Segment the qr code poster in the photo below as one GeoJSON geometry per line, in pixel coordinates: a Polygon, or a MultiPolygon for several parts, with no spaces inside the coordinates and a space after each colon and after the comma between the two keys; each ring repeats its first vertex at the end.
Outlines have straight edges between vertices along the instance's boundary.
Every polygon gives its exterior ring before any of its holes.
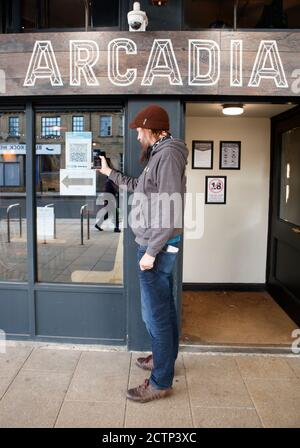
{"type": "Polygon", "coordinates": [[[66,169],[91,169],[92,139],[92,132],[66,132],[66,147],[65,151],[66,157],[66,169]]]}

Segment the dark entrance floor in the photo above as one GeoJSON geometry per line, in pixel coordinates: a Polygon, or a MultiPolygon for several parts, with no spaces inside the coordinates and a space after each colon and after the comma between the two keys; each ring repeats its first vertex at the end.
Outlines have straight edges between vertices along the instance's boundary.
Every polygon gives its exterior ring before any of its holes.
{"type": "Polygon", "coordinates": [[[208,291],[184,291],[182,301],[182,333],[181,342],[185,344],[189,343],[212,344],[290,345],[293,343],[292,331],[298,327],[279,306],[267,292],[208,291]]]}

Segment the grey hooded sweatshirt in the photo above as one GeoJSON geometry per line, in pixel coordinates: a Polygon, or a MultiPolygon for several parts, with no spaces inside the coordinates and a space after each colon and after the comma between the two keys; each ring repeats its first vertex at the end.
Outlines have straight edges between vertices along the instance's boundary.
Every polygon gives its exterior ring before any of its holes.
{"type": "Polygon", "coordinates": [[[187,163],[188,149],[183,141],[171,137],[158,143],[152,150],[147,164],[140,176],[137,178],[126,176],[119,172],[113,169],[109,176],[112,181],[120,187],[125,187],[128,192],[133,192],[132,205],[131,213],[138,218],[134,224],[129,223],[135,235],[135,241],[139,244],[147,247],[146,252],[150,255],[155,257],[161,250],[168,240],[178,235],[182,234],[183,228],[184,196],[186,189],[186,181],[185,168],[187,163]],[[166,202],[171,195],[171,200],[168,205],[166,202]]]}

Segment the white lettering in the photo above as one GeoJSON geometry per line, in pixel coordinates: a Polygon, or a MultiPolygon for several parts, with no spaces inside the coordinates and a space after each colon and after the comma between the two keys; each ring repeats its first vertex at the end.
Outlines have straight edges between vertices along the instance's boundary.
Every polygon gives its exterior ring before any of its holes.
{"type": "Polygon", "coordinates": [[[134,83],[136,79],[137,75],[137,69],[129,69],[123,74],[120,73],[119,66],[119,53],[120,49],[124,49],[127,54],[137,54],[137,47],[134,41],[127,39],[114,39],[109,43],[108,50],[108,76],[112,84],[119,86],[128,86],[134,83]]]}
{"type": "Polygon", "coordinates": [[[37,78],[45,78],[50,80],[52,86],[63,86],[62,78],[61,77],[54,52],[52,46],[51,41],[36,41],[34,47],[32,55],[29,64],[27,72],[24,83],[24,86],[34,86],[37,78]]]}
{"type": "Polygon", "coordinates": [[[83,75],[85,79],[88,86],[98,86],[99,84],[92,67],[97,63],[99,56],[99,50],[98,46],[96,42],[91,40],[70,40],[70,86],[81,86],[81,75],[83,75]]]}
{"type": "Polygon", "coordinates": [[[172,43],[170,39],[155,39],[152,47],[151,52],[145,72],[143,80],[141,85],[147,86],[151,86],[155,77],[168,77],[170,85],[182,85],[182,79],[179,70],[172,43]]]}
{"type": "Polygon", "coordinates": [[[262,78],[274,79],[277,87],[283,88],[287,88],[288,84],[286,78],[276,41],[272,40],[264,40],[260,42],[259,49],[257,53],[250,80],[248,86],[251,87],[258,87],[262,78]]]}
{"type": "Polygon", "coordinates": [[[189,39],[189,85],[205,86],[209,85],[213,85],[217,83],[219,79],[220,73],[220,50],[219,46],[215,41],[198,39],[196,40],[189,39]],[[208,65],[206,73],[201,73],[201,64],[208,65]]]}
{"type": "Polygon", "coordinates": [[[241,40],[232,40],[231,43],[231,50],[230,57],[231,55],[230,64],[230,86],[233,87],[240,87],[243,85],[242,66],[242,61],[243,41],[241,40]]]}

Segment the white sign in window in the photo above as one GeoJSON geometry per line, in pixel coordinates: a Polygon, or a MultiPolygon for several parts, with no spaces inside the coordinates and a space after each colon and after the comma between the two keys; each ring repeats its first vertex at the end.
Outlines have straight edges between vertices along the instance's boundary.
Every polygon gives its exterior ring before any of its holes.
{"type": "Polygon", "coordinates": [[[91,169],[92,145],[92,132],[84,132],[80,133],[74,132],[66,132],[66,145],[65,150],[66,160],[65,169],[91,169]]]}
{"type": "Polygon", "coordinates": [[[50,239],[54,239],[54,208],[52,207],[37,207],[37,235],[38,239],[43,240],[50,239]]]}
{"type": "Polygon", "coordinates": [[[91,169],[87,170],[69,169],[60,169],[60,195],[65,196],[96,196],[96,171],[91,169]]]}

